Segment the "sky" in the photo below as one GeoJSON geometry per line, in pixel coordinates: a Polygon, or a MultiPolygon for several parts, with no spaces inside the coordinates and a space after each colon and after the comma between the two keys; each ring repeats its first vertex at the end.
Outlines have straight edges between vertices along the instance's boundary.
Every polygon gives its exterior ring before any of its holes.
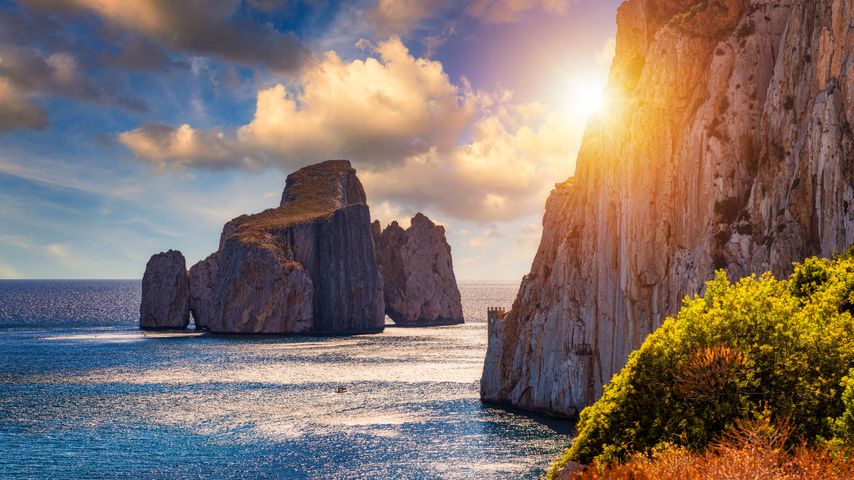
{"type": "Polygon", "coordinates": [[[366,189],[372,216],[385,224],[397,219],[404,227],[419,210],[446,228],[458,280],[519,280],[529,269],[540,238],[545,199],[552,188],[572,175],[587,117],[597,108],[613,54],[617,0],[374,0],[339,2],[320,0],[0,0],[0,278],[140,278],[150,255],[173,248],[183,251],[189,266],[216,250],[222,225],[233,217],[277,206],[287,173],[333,157],[350,159],[366,189]]]}

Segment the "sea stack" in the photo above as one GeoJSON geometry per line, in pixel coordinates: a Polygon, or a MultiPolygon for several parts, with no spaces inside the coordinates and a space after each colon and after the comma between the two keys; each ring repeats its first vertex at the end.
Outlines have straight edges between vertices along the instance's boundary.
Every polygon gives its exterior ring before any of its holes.
{"type": "Polygon", "coordinates": [[[853,8],[850,2],[739,0],[700,2],[693,0],[629,0],[619,8],[616,52],[607,89],[610,105],[589,123],[572,179],[557,186],[546,205],[543,236],[530,273],[524,279],[511,310],[491,336],[481,384],[482,399],[560,415],[572,415],[601,395],[604,386],[650,333],[679,308],[685,295],[698,294],[717,268],[726,270],[732,279],[769,270],[778,276],[787,274],[791,263],[813,255],[828,257],[854,243],[854,66],[853,8]]]}
{"type": "Polygon", "coordinates": [[[348,334],[381,332],[384,327],[383,282],[377,266],[371,232],[370,214],[362,186],[349,162],[345,160],[334,160],[306,167],[288,176],[280,206],[258,214],[239,216],[224,226],[218,251],[191,268],[192,311],[197,325],[218,333],[313,334],[348,334]]]}
{"type": "Polygon", "coordinates": [[[190,291],[190,307],[196,330],[208,329],[208,322],[218,308],[218,304],[215,300],[214,292],[216,285],[217,276],[219,264],[220,252],[215,252],[205,259],[197,263],[189,269],[190,291]]]}
{"type": "Polygon", "coordinates": [[[373,229],[379,267],[384,279],[385,312],[398,326],[429,326],[459,324],[464,322],[460,292],[455,278],[450,247],[446,240],[444,227],[435,224],[419,212],[412,218],[410,227],[405,230],[395,221],[382,231],[379,222],[374,222],[373,229]]]}
{"type": "Polygon", "coordinates": [[[189,301],[189,284],[185,258],[180,251],[169,250],[152,256],[147,263],[142,283],[142,293],[140,311],[140,328],[153,330],[160,329],[183,329],[187,327],[190,318],[189,301]]]}

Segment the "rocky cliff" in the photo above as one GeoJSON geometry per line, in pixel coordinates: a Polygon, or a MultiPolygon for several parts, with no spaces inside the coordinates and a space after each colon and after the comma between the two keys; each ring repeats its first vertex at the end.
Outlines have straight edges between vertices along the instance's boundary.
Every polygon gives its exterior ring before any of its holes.
{"type": "Polygon", "coordinates": [[[148,262],[143,276],[140,313],[140,329],[183,329],[188,325],[190,317],[189,302],[189,285],[185,257],[178,251],[170,250],[152,256],[148,262]]]}
{"type": "Polygon", "coordinates": [[[446,325],[463,323],[462,303],[452,264],[451,249],[446,239],[444,227],[435,224],[420,212],[413,217],[409,228],[405,230],[394,221],[383,231],[378,221],[372,225],[379,267],[384,279],[385,313],[399,326],[414,326],[446,325]]]}
{"type": "Polygon", "coordinates": [[[224,226],[218,251],[192,267],[189,274],[189,302],[197,328],[205,328],[217,333],[249,333],[282,334],[293,333],[334,334],[380,332],[384,327],[383,283],[376,261],[371,229],[370,215],[362,186],[348,160],[335,160],[309,166],[289,175],[280,206],[257,214],[239,216],[224,226]]]}
{"type": "Polygon", "coordinates": [[[524,278],[511,312],[491,329],[481,388],[482,399],[555,414],[571,415],[600,395],[603,387],[645,337],[680,306],[683,296],[697,293],[718,267],[737,277],[766,270],[782,275],[790,262],[812,255],[829,256],[854,242],[854,139],[851,128],[854,115],[854,0],[628,0],[619,8],[617,49],[608,84],[609,107],[589,122],[573,179],[558,185],[547,202],[542,240],[529,274],[524,278]]]}
{"type": "Polygon", "coordinates": [[[211,318],[218,307],[214,297],[214,290],[216,286],[217,274],[219,266],[220,252],[218,251],[191,267],[189,271],[189,302],[196,329],[207,329],[209,319],[211,318]]]}

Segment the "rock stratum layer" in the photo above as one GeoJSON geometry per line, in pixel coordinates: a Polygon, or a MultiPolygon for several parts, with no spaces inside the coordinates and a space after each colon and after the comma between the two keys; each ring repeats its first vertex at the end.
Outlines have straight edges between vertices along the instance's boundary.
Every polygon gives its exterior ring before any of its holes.
{"type": "Polygon", "coordinates": [[[170,250],[152,256],[148,262],[143,276],[140,313],[140,329],[182,329],[187,327],[190,318],[189,299],[189,285],[185,257],[178,251],[170,250]]]}
{"type": "Polygon", "coordinates": [[[547,203],[542,241],[532,266],[506,319],[492,324],[481,386],[482,399],[560,415],[572,415],[600,395],[604,384],[623,366],[629,353],[670,314],[675,313],[686,295],[697,293],[719,267],[736,277],[766,271],[786,275],[789,263],[813,255],[829,256],[854,243],[854,163],[852,159],[854,112],[854,0],[629,0],[619,8],[617,48],[607,88],[612,105],[589,123],[573,178],[555,188],[547,203]]]}
{"type": "Polygon", "coordinates": [[[399,326],[412,326],[448,325],[464,323],[461,297],[453,270],[451,249],[446,239],[444,227],[435,224],[420,212],[412,218],[410,227],[405,230],[394,221],[382,231],[378,221],[372,225],[379,267],[384,279],[385,313],[399,326]]]}
{"type": "Polygon", "coordinates": [[[197,328],[206,328],[216,333],[311,334],[345,334],[378,332],[384,329],[383,283],[376,261],[371,229],[370,215],[363,188],[349,162],[344,160],[334,160],[306,167],[288,176],[280,206],[257,214],[237,217],[224,226],[218,251],[192,267],[189,274],[189,302],[197,328]]]}

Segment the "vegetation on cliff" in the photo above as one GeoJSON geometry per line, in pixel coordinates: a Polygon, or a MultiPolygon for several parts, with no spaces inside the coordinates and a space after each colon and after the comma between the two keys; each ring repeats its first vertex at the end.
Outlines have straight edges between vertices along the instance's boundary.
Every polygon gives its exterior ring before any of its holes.
{"type": "Polygon", "coordinates": [[[705,296],[688,299],[675,317],[670,318],[631,355],[625,368],[611,380],[601,399],[581,412],[577,438],[556,467],[571,460],[585,464],[610,465],[629,460],[634,454],[649,458],[655,452],[679,450],[701,457],[710,454],[731,433],[739,430],[739,423],[770,416],[769,425],[786,424],[786,445],[804,444],[812,447],[845,449],[854,439],[854,255],[849,253],[832,260],[813,258],[795,266],[794,273],[786,280],[775,279],[772,275],[750,276],[732,284],[722,271],[706,287],[705,296]]]}

